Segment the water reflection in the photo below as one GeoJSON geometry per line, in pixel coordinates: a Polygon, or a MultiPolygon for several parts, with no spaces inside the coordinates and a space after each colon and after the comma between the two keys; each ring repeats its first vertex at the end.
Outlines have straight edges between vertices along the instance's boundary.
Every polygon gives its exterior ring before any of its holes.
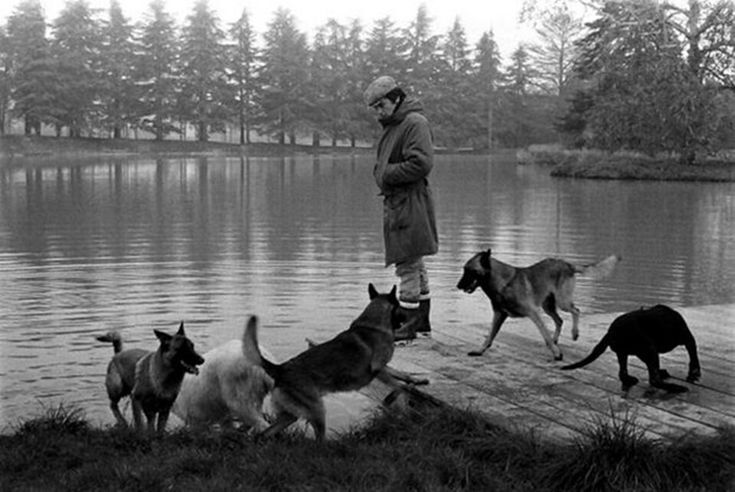
{"type": "MultiPolygon", "coordinates": [[[[305,336],[323,340],[346,327],[367,302],[367,283],[372,281],[385,290],[393,284],[392,270],[383,268],[380,201],[371,176],[372,158],[323,156],[278,158],[214,158],[67,162],[0,169],[0,332],[3,423],[12,422],[43,402],[51,405],[60,399],[81,404],[91,418],[111,423],[103,387],[104,371],[112,350],[94,340],[96,333],[119,328],[132,346],[151,346],[153,327],[173,331],[181,319],[202,351],[239,335],[247,314],[258,313],[263,323],[262,339],[278,357],[286,358],[303,349],[305,336]]],[[[517,166],[501,158],[441,156],[431,178],[437,201],[441,252],[430,260],[434,293],[433,324],[440,330],[442,325],[487,323],[487,300],[454,291],[463,261],[481,248],[490,247],[504,261],[525,265],[551,254],[586,263],[616,252],[625,258],[613,276],[603,282],[578,281],[577,302],[584,312],[617,311],[661,301],[679,305],[735,303],[735,186],[731,184],[551,180],[544,169],[517,166]]]]}

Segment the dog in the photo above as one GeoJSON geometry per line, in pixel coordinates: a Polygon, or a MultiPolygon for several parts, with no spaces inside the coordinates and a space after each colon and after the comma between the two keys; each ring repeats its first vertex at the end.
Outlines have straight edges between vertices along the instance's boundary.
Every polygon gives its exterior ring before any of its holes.
{"type": "Polygon", "coordinates": [[[585,366],[597,359],[609,347],[616,353],[619,365],[619,378],[622,383],[622,390],[627,391],[634,385],[638,383],[638,379],[628,374],[627,367],[628,356],[634,355],[647,365],[650,385],[674,393],[686,392],[688,388],[663,381],[671,376],[666,370],[660,368],[659,354],[669,352],[680,345],[684,345],[689,355],[689,368],[687,382],[696,382],[702,376],[697,353],[696,342],[686,322],[680,313],[667,306],[659,304],[650,308],[644,308],[621,315],[612,322],[606,334],[587,357],[576,363],[561,367],[565,371],[585,366]]]}
{"type": "MultiPolygon", "coordinates": [[[[274,364],[260,353],[257,336],[257,316],[250,317],[246,331],[249,341],[243,345],[250,359],[257,360],[274,381],[271,403],[275,412],[275,422],[262,433],[260,437],[269,437],[279,433],[302,417],[311,425],[318,442],[325,438],[326,431],[323,395],[329,393],[359,390],[376,378],[393,387],[400,387],[400,383],[394,379],[386,368],[394,353],[394,331],[405,321],[396,296],[396,286],[387,294],[379,294],[371,283],[368,288],[370,302],[360,315],[352,322],[349,328],[330,340],[312,347],[282,364],[274,364]]],[[[427,380],[419,380],[420,384],[427,384],[427,380]]]]}
{"type": "Polygon", "coordinates": [[[573,294],[576,275],[588,274],[600,279],[610,274],[620,259],[617,255],[612,255],[594,264],[582,266],[576,265],[561,259],[547,258],[527,267],[516,267],[495,259],[491,255],[491,249],[476,254],[465,263],[462,276],[457,284],[457,288],[471,294],[480,287],[490,300],[494,314],[489,332],[482,346],[478,349],[469,352],[469,356],[480,356],[491,346],[503,323],[509,317],[529,317],[537,327],[555,360],[562,360],[563,355],[557,345],[563,322],[556,308],[572,314],[572,339],[577,340],[579,333],[578,327],[580,312],[573,302],[573,294]],[[556,328],[554,334],[550,335],[541,316],[543,311],[552,318],[556,328]]]}
{"type": "MultiPolygon", "coordinates": [[[[243,348],[248,341],[245,329],[242,339],[230,341],[205,353],[204,358],[206,362],[200,367],[198,376],[187,374],[184,378],[179,394],[171,411],[188,425],[201,426],[217,424],[230,427],[237,421],[258,433],[264,431],[269,425],[263,415],[263,401],[273,387],[273,380],[256,361],[250,359],[243,348]]],[[[272,360],[267,351],[261,349],[266,356],[272,360]]]]}
{"type": "Polygon", "coordinates": [[[100,341],[113,343],[114,355],[108,366],[106,377],[106,386],[112,412],[118,424],[128,426],[117,405],[122,398],[130,394],[136,431],[141,431],[143,426],[141,413],[146,414],[148,434],[164,433],[171,407],[178,394],[185,373],[198,374],[197,366],[205,361],[195,350],[193,342],[185,335],[183,322],[174,336],[158,330],[153,330],[159,341],[159,347],[155,352],[135,348],[122,351],[122,339],[118,332],[111,332],[96,338],[100,341]],[[155,417],[159,417],[156,426],[155,417]]]}

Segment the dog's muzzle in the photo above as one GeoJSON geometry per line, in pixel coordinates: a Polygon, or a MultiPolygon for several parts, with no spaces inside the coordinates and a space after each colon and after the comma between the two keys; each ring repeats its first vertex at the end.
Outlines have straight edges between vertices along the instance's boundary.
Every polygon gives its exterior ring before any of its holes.
{"type": "MultiPolygon", "coordinates": [[[[194,375],[198,375],[199,373],[199,368],[194,365],[189,364],[184,361],[180,361],[181,365],[187,373],[193,374],[194,375]]],[[[202,361],[198,364],[204,363],[203,358],[202,361]]]]}
{"type": "Polygon", "coordinates": [[[457,284],[457,288],[469,294],[471,294],[476,290],[479,285],[478,280],[474,278],[468,278],[467,276],[463,276],[457,284]]]}

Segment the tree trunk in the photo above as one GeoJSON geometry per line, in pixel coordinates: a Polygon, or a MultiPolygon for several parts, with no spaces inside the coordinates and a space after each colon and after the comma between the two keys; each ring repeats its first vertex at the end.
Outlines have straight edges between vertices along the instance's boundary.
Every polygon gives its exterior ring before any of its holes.
{"type": "Polygon", "coordinates": [[[488,102],[487,123],[487,141],[488,149],[490,152],[493,148],[493,112],[492,105],[488,102]]]}

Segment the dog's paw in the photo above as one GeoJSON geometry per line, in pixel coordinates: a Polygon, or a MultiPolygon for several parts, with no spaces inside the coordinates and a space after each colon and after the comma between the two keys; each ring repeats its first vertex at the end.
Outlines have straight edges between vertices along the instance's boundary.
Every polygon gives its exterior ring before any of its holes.
{"type": "Polygon", "coordinates": [[[684,387],[684,386],[668,383],[664,384],[663,383],[660,387],[670,393],[681,393],[688,392],[688,388],[684,387]]]}
{"type": "Polygon", "coordinates": [[[622,390],[624,391],[628,391],[631,387],[635,385],[639,382],[638,378],[631,376],[626,376],[626,377],[622,379],[622,390]]]}
{"type": "Polygon", "coordinates": [[[690,371],[686,379],[687,382],[692,383],[693,383],[699,380],[701,376],[701,372],[698,370],[694,371],[690,371]]]}

